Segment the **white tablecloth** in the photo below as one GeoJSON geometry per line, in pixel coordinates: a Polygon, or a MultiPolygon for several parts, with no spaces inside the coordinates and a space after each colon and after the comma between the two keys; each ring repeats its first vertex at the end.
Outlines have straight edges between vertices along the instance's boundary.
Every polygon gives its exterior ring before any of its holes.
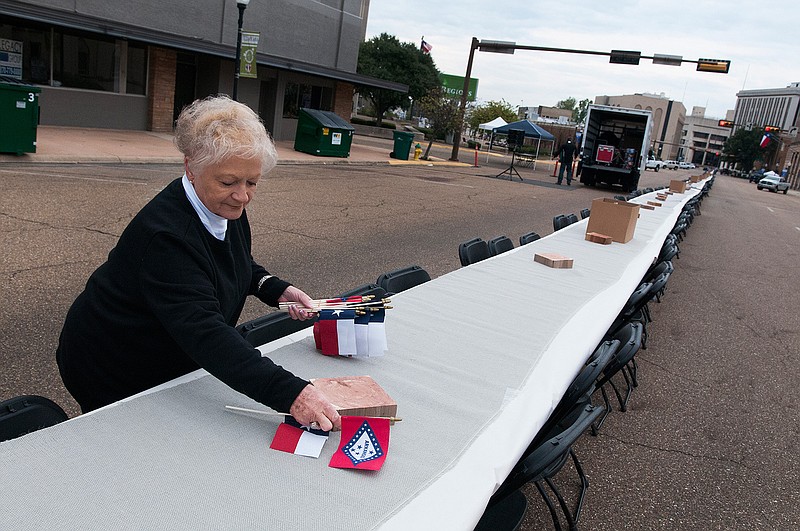
{"type": "Polygon", "coordinates": [[[47,529],[306,529],[315,525],[328,529],[472,529],[489,499],[533,438],[656,256],[685,202],[700,191],[694,189],[672,196],[657,210],[642,210],[633,240],[625,244],[597,245],[584,240],[586,220],[497,257],[455,271],[393,297],[386,323],[389,351],[385,357],[364,359],[328,358],[316,352],[308,330],[261,347],[273,360],[305,378],[368,374],[398,402],[398,415],[405,419],[393,427],[387,461],[379,472],[331,469],[326,464],[338,445],[339,435],[333,433],[320,459],[303,458],[268,449],[279,422],[245,417],[227,412],[223,406],[261,407],[201,371],[138,396],[16,440],[0,444],[0,490],[8,501],[0,518],[4,527],[47,529]],[[553,269],[532,261],[535,252],[555,252],[575,259],[573,269],[553,269]]]}

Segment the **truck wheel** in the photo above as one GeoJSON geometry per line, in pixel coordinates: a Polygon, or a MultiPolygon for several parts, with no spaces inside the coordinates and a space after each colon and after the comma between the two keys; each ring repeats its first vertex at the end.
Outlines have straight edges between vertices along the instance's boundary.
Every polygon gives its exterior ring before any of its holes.
{"type": "Polygon", "coordinates": [[[656,166],[654,169],[655,172],[658,172],[659,170],[659,166],[656,166]]]}
{"type": "Polygon", "coordinates": [[[788,191],[788,189],[784,189],[783,191],[784,195],[786,195],[788,191]]]}

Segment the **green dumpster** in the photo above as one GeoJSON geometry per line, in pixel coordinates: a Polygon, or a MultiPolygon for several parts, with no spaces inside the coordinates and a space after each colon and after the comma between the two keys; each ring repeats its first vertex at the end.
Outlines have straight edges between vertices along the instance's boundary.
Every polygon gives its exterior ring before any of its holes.
{"type": "Polygon", "coordinates": [[[322,156],[349,157],[354,127],[333,112],[306,108],[302,108],[299,112],[294,147],[296,151],[322,156]]]}
{"type": "Polygon", "coordinates": [[[32,86],[10,77],[0,76],[0,124],[0,152],[20,155],[27,152],[36,153],[36,141],[39,116],[39,94],[42,90],[38,87],[32,86]]]}
{"type": "Polygon", "coordinates": [[[401,131],[393,131],[394,145],[394,151],[389,155],[392,157],[401,160],[408,160],[410,150],[414,137],[414,133],[401,131]]]}

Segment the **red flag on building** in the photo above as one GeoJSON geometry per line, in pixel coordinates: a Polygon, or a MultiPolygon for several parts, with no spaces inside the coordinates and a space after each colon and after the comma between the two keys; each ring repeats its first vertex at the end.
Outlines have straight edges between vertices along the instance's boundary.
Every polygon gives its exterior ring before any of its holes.
{"type": "Polygon", "coordinates": [[[770,134],[769,133],[765,133],[762,138],[760,144],[760,148],[765,148],[770,142],[772,138],[770,134]]]}
{"type": "Polygon", "coordinates": [[[379,470],[385,461],[388,450],[390,429],[390,419],[358,416],[342,416],[341,440],[339,447],[332,457],[328,467],[337,468],[351,468],[367,470],[379,470]]]}
{"type": "Polygon", "coordinates": [[[432,46],[423,39],[421,43],[421,49],[423,53],[428,54],[432,51],[432,46]]]}

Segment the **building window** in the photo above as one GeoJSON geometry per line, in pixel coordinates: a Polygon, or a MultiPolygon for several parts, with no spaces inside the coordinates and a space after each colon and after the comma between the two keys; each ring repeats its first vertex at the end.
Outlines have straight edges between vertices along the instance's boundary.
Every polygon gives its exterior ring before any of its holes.
{"type": "Polygon", "coordinates": [[[709,138],[709,134],[707,133],[696,131],[693,133],[694,138],[700,138],[705,139],[709,138]]]}
{"type": "Polygon", "coordinates": [[[122,40],[104,37],[86,32],[72,31],[27,21],[20,21],[16,24],[0,23],[0,38],[22,42],[22,65],[21,80],[28,83],[120,93],[144,95],[146,91],[147,59],[146,46],[122,40]]]}
{"type": "Polygon", "coordinates": [[[712,134],[710,137],[712,141],[723,142],[724,142],[727,140],[727,136],[717,135],[712,134]]]}
{"type": "Polygon", "coordinates": [[[287,83],[284,97],[283,114],[283,118],[297,118],[301,108],[308,108],[320,110],[331,111],[333,102],[333,89],[329,87],[325,87],[313,85],[293,83],[287,83]]]}

